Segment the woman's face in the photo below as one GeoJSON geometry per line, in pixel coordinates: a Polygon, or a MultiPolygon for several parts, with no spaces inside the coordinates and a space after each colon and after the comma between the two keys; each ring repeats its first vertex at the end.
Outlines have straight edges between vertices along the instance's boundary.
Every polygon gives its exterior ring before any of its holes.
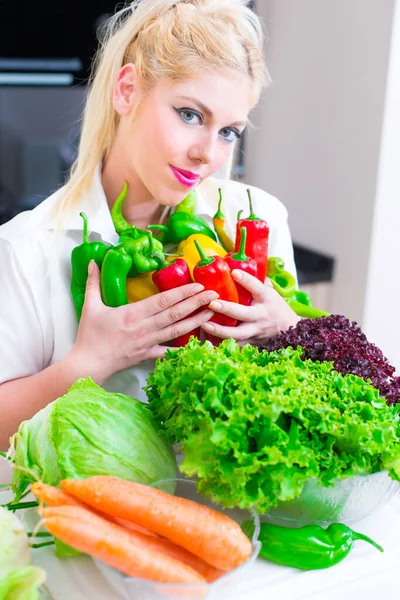
{"type": "Polygon", "coordinates": [[[195,187],[206,178],[220,169],[228,159],[235,143],[240,137],[245,127],[249,112],[252,107],[251,86],[247,76],[225,76],[219,73],[205,74],[197,78],[178,83],[160,82],[151,91],[144,94],[134,85],[134,70],[125,74],[121,74],[114,97],[114,105],[121,115],[115,144],[119,149],[117,153],[125,177],[138,188],[142,188],[143,200],[152,199],[165,206],[175,206],[195,187]],[[124,75],[128,86],[124,88],[124,75]],[[120,100],[123,108],[118,110],[120,100]]]}

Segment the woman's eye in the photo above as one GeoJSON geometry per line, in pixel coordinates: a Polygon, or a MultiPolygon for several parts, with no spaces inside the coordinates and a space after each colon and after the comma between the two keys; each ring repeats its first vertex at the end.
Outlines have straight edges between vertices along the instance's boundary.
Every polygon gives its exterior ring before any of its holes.
{"type": "Polygon", "coordinates": [[[189,124],[194,125],[201,124],[202,122],[202,118],[200,114],[196,111],[195,111],[191,109],[184,108],[180,109],[175,109],[178,113],[182,119],[184,121],[189,124]]]}
{"type": "Polygon", "coordinates": [[[231,143],[235,141],[235,139],[240,139],[241,135],[241,133],[237,130],[233,128],[225,128],[220,131],[221,138],[222,137],[226,142],[231,143]]]}

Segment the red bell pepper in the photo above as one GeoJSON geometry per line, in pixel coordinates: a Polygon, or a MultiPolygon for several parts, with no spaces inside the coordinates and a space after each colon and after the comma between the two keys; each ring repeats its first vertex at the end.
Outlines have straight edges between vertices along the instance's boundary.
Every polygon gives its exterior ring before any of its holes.
{"type": "MultiPolygon", "coordinates": [[[[212,290],[217,292],[221,300],[238,303],[238,293],[236,285],[228,265],[222,257],[218,256],[208,257],[205,253],[197,240],[195,240],[195,244],[200,256],[200,260],[194,268],[193,273],[194,280],[203,285],[206,290],[212,290]]],[[[235,327],[237,323],[237,319],[216,313],[209,321],[228,327],[235,327]]],[[[212,342],[215,346],[219,345],[223,340],[210,334],[205,333],[206,339],[212,342]]]]}
{"type": "MultiPolygon", "coordinates": [[[[159,263],[159,268],[152,275],[153,281],[161,293],[184,285],[192,283],[192,280],[188,264],[184,259],[178,258],[172,262],[168,262],[160,255],[155,254],[151,256],[159,263]]],[[[194,336],[200,339],[200,327],[199,327],[187,333],[172,340],[173,347],[180,347],[187,344],[191,336],[194,336]]],[[[202,309],[198,309],[186,317],[192,316],[200,311],[202,309]]]]}
{"type": "MultiPolygon", "coordinates": [[[[249,258],[245,253],[247,234],[246,227],[242,227],[240,231],[241,233],[241,237],[239,251],[235,253],[232,252],[227,254],[224,258],[230,269],[239,269],[257,277],[258,265],[254,258],[249,258]]],[[[236,282],[236,287],[237,287],[239,303],[246,306],[250,305],[252,298],[251,293],[241,285],[236,282]]]]}
{"type": "Polygon", "coordinates": [[[247,233],[247,239],[245,251],[246,255],[254,259],[257,263],[257,278],[264,283],[266,277],[268,265],[268,253],[269,231],[269,226],[267,222],[257,217],[253,211],[250,189],[247,189],[249,199],[250,211],[250,216],[246,219],[238,219],[236,229],[235,252],[239,251],[241,237],[240,233],[241,227],[246,227],[247,233]]]}

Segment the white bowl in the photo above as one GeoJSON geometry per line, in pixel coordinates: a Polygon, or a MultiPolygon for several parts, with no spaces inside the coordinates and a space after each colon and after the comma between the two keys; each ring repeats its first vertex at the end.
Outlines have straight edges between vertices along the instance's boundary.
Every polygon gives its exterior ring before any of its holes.
{"type": "Polygon", "coordinates": [[[161,583],[127,576],[96,559],[94,559],[99,569],[117,594],[125,600],[197,600],[229,598],[229,592],[233,590],[238,582],[242,582],[246,573],[258,556],[261,546],[258,540],[260,525],[260,518],[254,510],[224,509],[205,498],[196,492],[196,485],[194,481],[186,479],[177,479],[175,480],[164,480],[153,484],[153,486],[171,492],[171,484],[176,483],[175,495],[190,499],[215,509],[231,518],[240,524],[252,518],[254,525],[254,532],[252,542],[253,552],[246,562],[212,583],[204,584],[161,583]]]}
{"type": "Polygon", "coordinates": [[[374,474],[362,476],[355,476],[351,478],[336,481],[334,487],[324,487],[319,485],[317,480],[311,479],[307,482],[302,493],[299,498],[286,502],[280,502],[277,507],[262,516],[262,521],[267,521],[279,525],[298,527],[309,524],[327,525],[334,522],[349,524],[362,520],[387,504],[400,491],[400,484],[389,477],[385,470],[374,474]]]}

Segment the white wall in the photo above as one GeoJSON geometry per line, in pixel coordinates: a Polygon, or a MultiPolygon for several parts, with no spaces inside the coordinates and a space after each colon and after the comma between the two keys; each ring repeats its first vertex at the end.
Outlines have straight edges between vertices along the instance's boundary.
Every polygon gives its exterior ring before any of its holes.
{"type": "Polygon", "coordinates": [[[345,314],[362,324],[369,273],[369,263],[387,72],[394,4],[395,0],[257,0],[257,11],[264,18],[269,36],[266,56],[274,84],[265,92],[259,108],[253,113],[254,130],[250,131],[247,147],[247,180],[278,196],[288,208],[294,241],[335,256],[337,265],[331,311],[345,314]]]}
{"type": "Polygon", "coordinates": [[[371,245],[371,256],[368,273],[364,327],[368,337],[384,350],[391,363],[400,371],[400,258],[400,4],[398,1],[393,24],[392,47],[389,67],[380,161],[378,175],[378,182],[371,245]]]}

